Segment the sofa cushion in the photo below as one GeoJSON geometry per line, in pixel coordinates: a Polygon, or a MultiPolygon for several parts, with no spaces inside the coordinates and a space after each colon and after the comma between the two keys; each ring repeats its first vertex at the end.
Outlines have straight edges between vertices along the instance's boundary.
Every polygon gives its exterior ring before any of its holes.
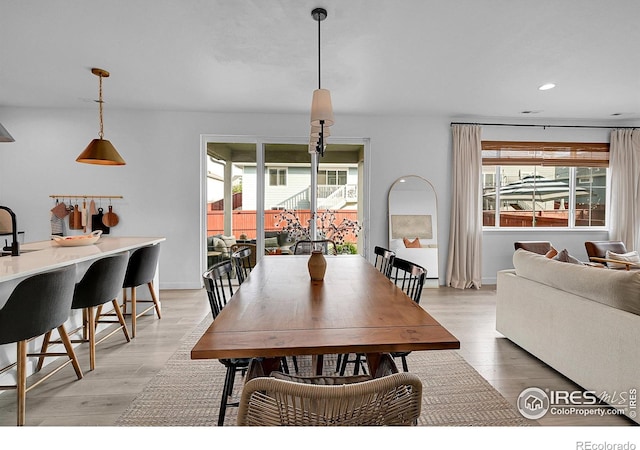
{"type": "Polygon", "coordinates": [[[553,257],[553,259],[558,261],[576,264],[583,265],[583,263],[576,258],[570,255],[566,249],[564,249],[559,252],[557,252],[557,255],[553,257]]]}
{"type": "Polygon", "coordinates": [[[523,250],[517,250],[513,256],[513,263],[517,275],[579,296],[629,312],[640,315],[640,272],[632,271],[604,270],[584,265],[568,264],[523,250]]]}
{"type": "Polygon", "coordinates": [[[269,237],[265,238],[265,248],[278,248],[279,246],[277,237],[269,237]]]}
{"type": "MultiPolygon", "coordinates": [[[[622,261],[634,263],[630,268],[640,268],[640,257],[639,252],[635,251],[624,253],[618,253],[611,251],[607,250],[605,258],[611,260],[622,261]]],[[[612,269],[625,269],[628,267],[624,264],[619,264],[608,262],[607,266],[612,269]]]]}
{"type": "Polygon", "coordinates": [[[548,250],[545,254],[546,257],[549,258],[554,258],[558,253],[558,252],[555,248],[551,246],[550,250],[548,250]]]}

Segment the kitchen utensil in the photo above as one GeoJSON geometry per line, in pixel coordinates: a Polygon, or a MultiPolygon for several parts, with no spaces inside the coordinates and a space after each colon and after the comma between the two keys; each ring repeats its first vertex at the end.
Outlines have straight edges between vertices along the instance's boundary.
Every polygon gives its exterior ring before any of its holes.
{"type": "Polygon", "coordinates": [[[113,212],[113,208],[111,204],[108,207],[108,212],[103,216],[102,221],[105,226],[112,227],[116,226],[119,222],[119,218],[117,214],[113,212]]]}
{"type": "Polygon", "coordinates": [[[69,213],[67,210],[67,205],[63,202],[56,202],[56,204],[51,210],[51,211],[57,218],[62,219],[68,215],[69,213]]]}
{"type": "Polygon", "coordinates": [[[82,229],[81,217],[81,213],[79,208],[77,204],[73,206],[69,216],[69,228],[72,229],[82,229]]]}
{"type": "Polygon", "coordinates": [[[53,241],[56,245],[66,247],[85,246],[95,244],[99,239],[102,233],[102,230],[96,230],[91,233],[86,235],[68,236],[64,237],[52,235],[51,237],[53,241]]]}
{"type": "Polygon", "coordinates": [[[92,215],[92,230],[102,230],[103,234],[109,234],[110,230],[110,228],[103,223],[103,210],[102,208],[98,208],[98,213],[94,215],[92,215]]]}

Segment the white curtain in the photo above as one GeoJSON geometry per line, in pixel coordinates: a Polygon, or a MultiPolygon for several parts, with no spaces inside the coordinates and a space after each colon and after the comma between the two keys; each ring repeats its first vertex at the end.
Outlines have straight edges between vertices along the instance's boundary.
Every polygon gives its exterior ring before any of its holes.
{"type": "Polygon", "coordinates": [[[452,125],[453,141],[453,159],[451,216],[448,260],[446,278],[446,284],[452,287],[462,289],[474,287],[478,290],[481,286],[482,209],[482,176],[481,127],[474,125],[452,125]]]}
{"type": "Polygon", "coordinates": [[[611,131],[610,144],[610,160],[609,164],[611,176],[610,235],[610,240],[619,240],[623,242],[628,250],[640,250],[640,130],[632,129],[619,129],[611,131]]]}

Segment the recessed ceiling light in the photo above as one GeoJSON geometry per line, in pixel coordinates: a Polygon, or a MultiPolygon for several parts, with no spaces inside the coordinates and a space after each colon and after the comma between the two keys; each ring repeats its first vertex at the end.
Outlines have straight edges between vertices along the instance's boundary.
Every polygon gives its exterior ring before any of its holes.
{"type": "Polygon", "coordinates": [[[543,111],[541,110],[525,110],[520,112],[522,113],[520,114],[537,114],[543,111]]]}
{"type": "Polygon", "coordinates": [[[611,116],[619,116],[623,114],[624,113],[612,113],[611,116]]]}
{"type": "Polygon", "coordinates": [[[542,85],[537,89],[542,90],[547,90],[555,88],[557,86],[553,83],[547,83],[542,85]]]}

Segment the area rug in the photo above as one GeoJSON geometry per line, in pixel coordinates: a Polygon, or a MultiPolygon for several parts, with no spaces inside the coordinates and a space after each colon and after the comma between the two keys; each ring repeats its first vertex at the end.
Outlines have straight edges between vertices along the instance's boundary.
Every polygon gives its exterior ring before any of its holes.
{"type": "MultiPolygon", "coordinates": [[[[116,426],[216,426],[220,403],[220,395],[225,375],[225,367],[216,360],[190,360],[190,350],[212,321],[207,317],[184,341],[162,370],[154,377],[117,421],[116,426]]],[[[419,376],[423,384],[423,403],[419,426],[530,426],[538,423],[526,419],[464,360],[455,350],[412,352],[407,358],[409,370],[419,376]]],[[[236,425],[237,408],[227,408],[225,426],[236,425]]],[[[336,355],[328,355],[325,359],[325,374],[331,374],[335,368],[336,355]]],[[[309,370],[311,365],[309,357],[297,357],[301,374],[309,370]]],[[[239,397],[243,382],[238,376],[233,399],[239,397]]]]}

